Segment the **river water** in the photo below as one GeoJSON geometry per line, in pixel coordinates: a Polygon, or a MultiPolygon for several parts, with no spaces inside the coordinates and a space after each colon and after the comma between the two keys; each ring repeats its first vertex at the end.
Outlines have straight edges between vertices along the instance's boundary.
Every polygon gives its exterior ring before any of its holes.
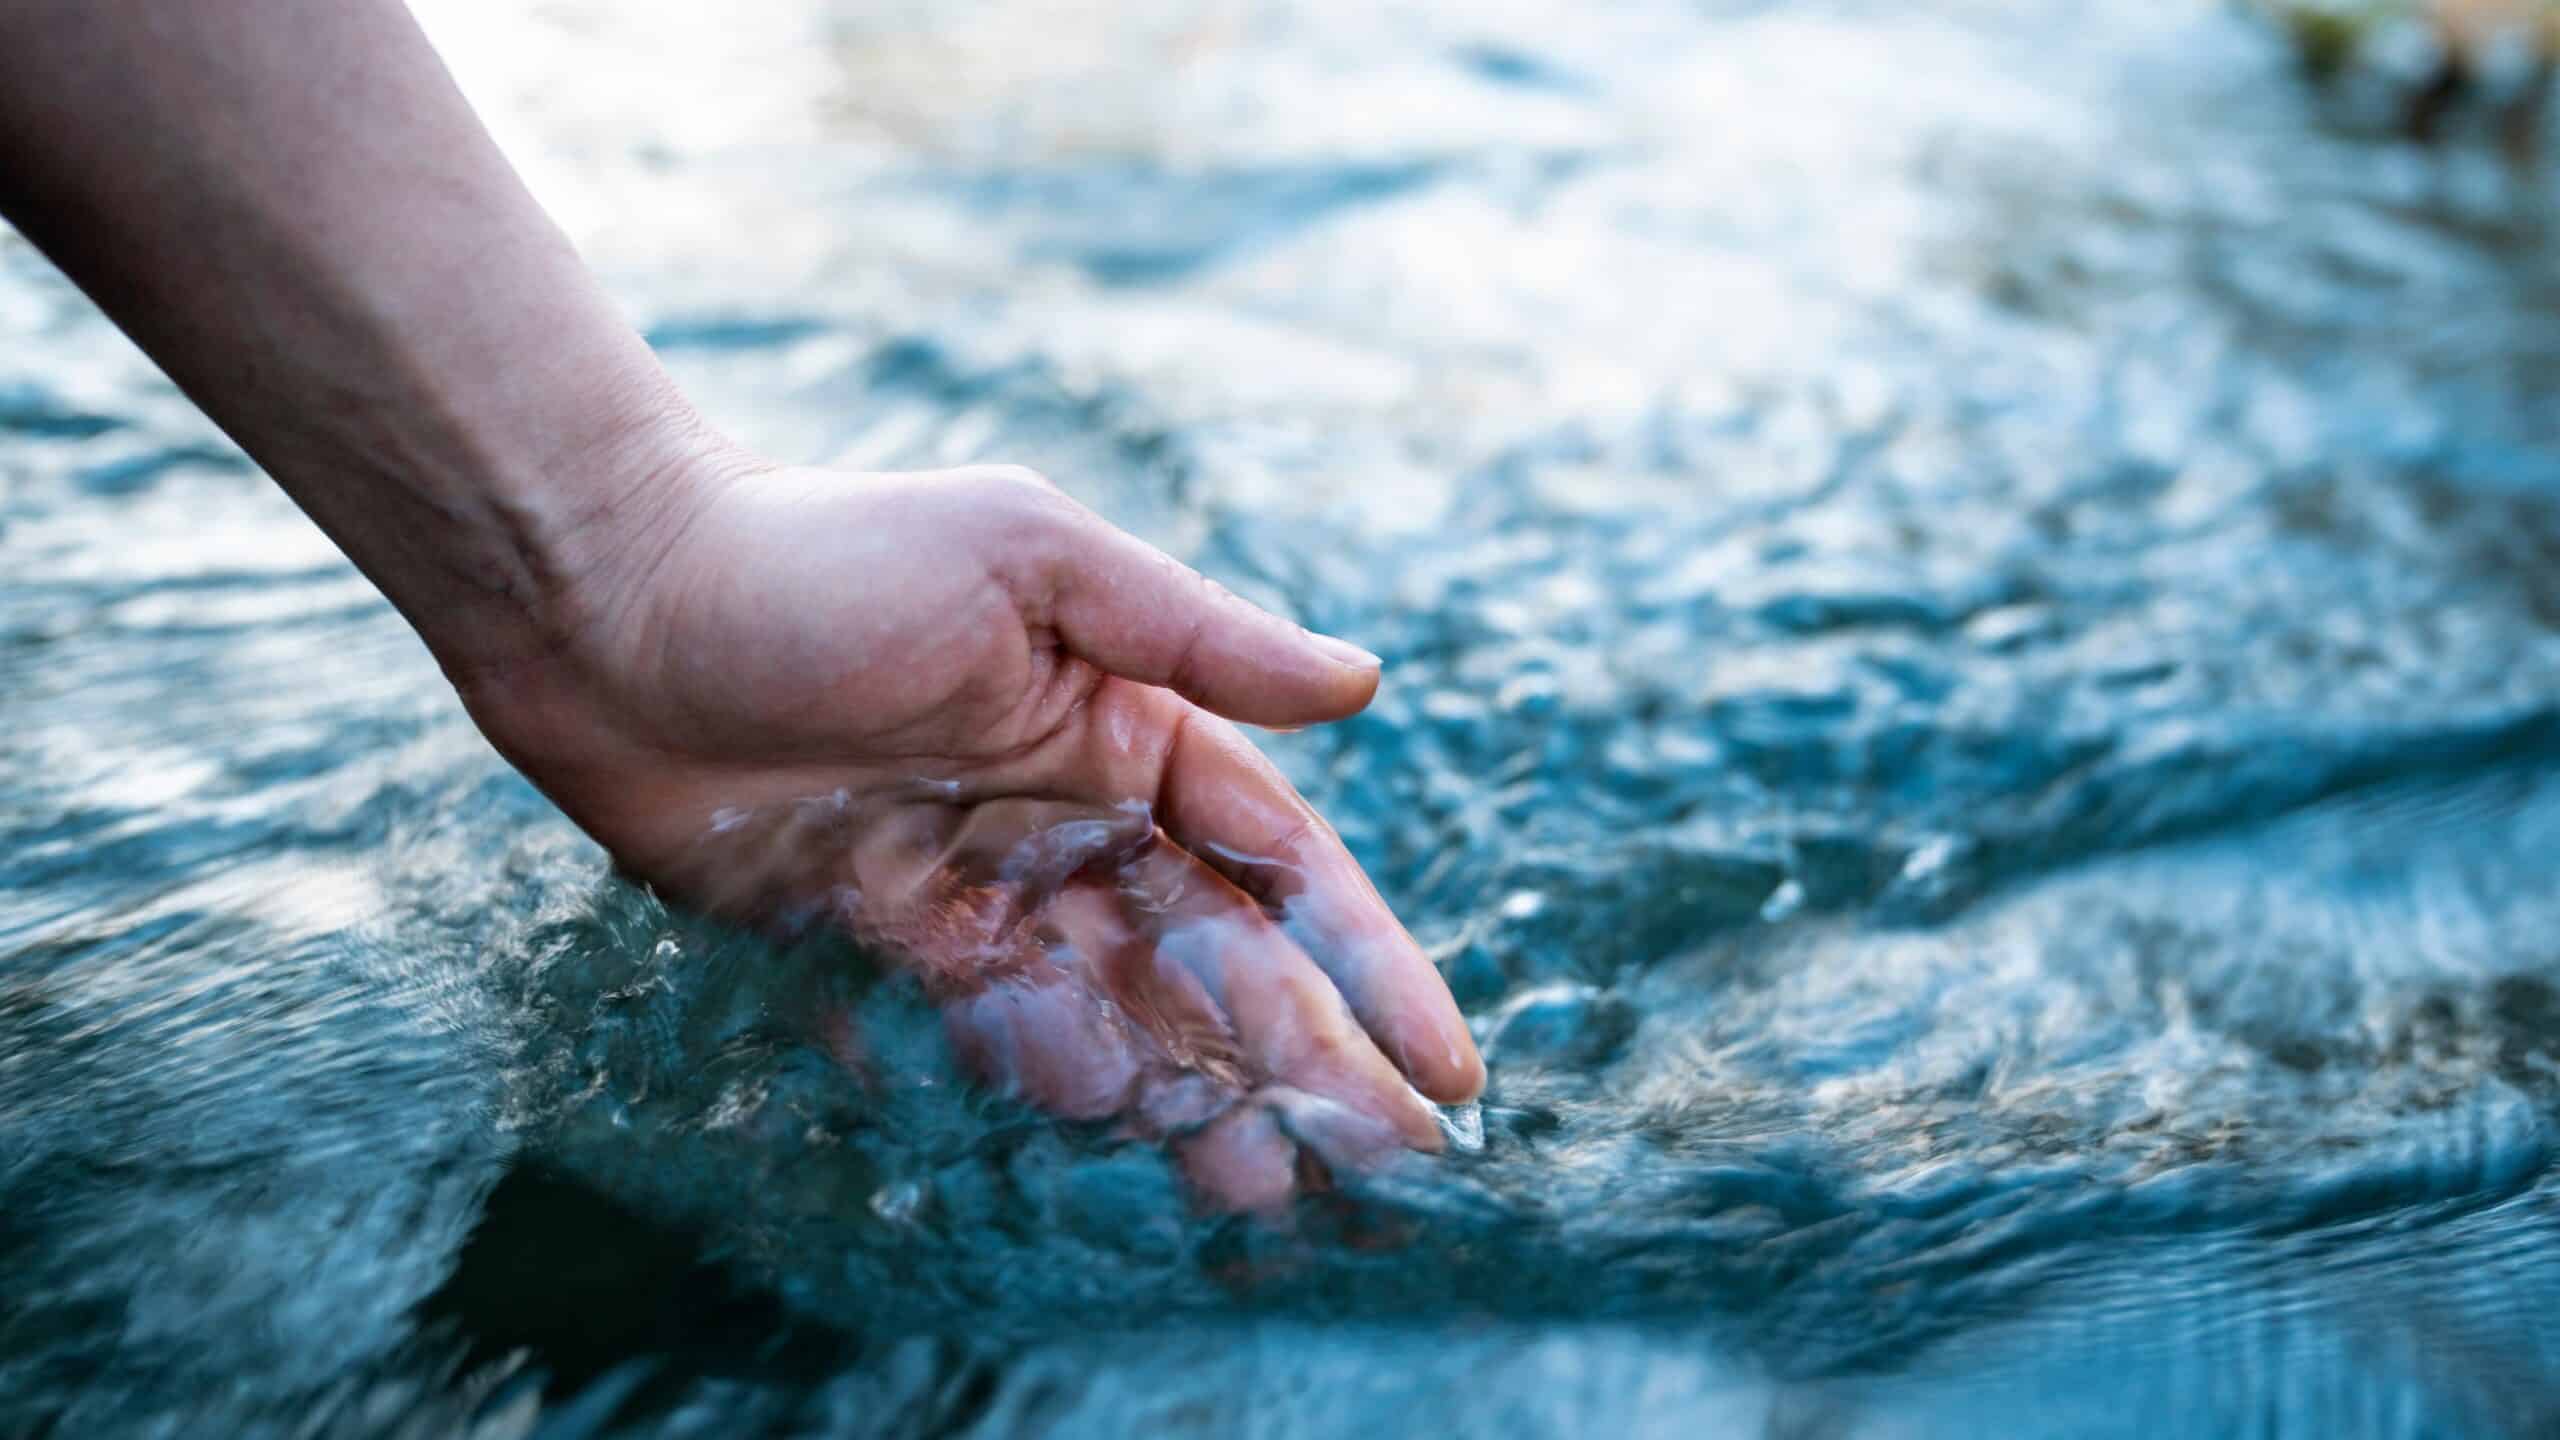
{"type": "Polygon", "coordinates": [[[1309,1206],[1290,1229],[1193,1217],[1163,1161],[966,1090],[914,999],[846,953],[729,935],[636,894],[475,736],[416,641],[313,531],[22,242],[0,240],[0,1432],[84,1435],[1364,1435],[1418,1424],[1478,1436],[2538,1436],[2560,1415],[2560,319],[2548,196],[2476,145],[2422,154],[2300,86],[2272,33],[2229,6],[2117,3],[1057,4],[441,4],[424,17],[506,145],[712,415],[774,455],[864,468],[1019,460],[1250,595],[1386,656],[1387,690],[1353,723],[1268,740],[1449,973],[1493,1063],[1478,1143],[1309,1206]],[[827,1061],[820,1017],[851,1015],[905,1064],[869,1088],[827,1061]]]}

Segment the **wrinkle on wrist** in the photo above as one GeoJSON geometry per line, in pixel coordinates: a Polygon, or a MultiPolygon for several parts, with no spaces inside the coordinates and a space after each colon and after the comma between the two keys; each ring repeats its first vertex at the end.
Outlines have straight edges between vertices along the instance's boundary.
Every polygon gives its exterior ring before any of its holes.
{"type": "Polygon", "coordinates": [[[468,542],[426,540],[423,546],[455,582],[488,597],[489,605],[401,607],[455,681],[541,664],[562,663],[599,647],[642,601],[659,565],[715,493],[760,464],[712,429],[661,374],[574,450],[529,463],[495,464],[467,490],[478,513],[464,523],[477,532],[468,542]]]}

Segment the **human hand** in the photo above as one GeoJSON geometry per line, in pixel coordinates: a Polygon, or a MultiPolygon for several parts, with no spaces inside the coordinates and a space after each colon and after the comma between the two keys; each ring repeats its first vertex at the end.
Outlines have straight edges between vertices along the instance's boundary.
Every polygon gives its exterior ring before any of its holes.
{"type": "Polygon", "coordinates": [[[455,675],[472,712],[499,748],[632,873],[677,899],[760,924],[832,923],[910,965],[943,1011],[956,1049],[979,1077],[1066,1118],[1107,1119],[1170,1145],[1204,1197],[1229,1209],[1272,1209],[1329,1168],[1367,1169],[1403,1149],[1437,1150],[1439,1125],[1420,1095],[1461,1102],[1480,1091],[1484,1069],[1446,987],[1329,828],[1230,721],[1290,726],[1342,718],[1367,704],[1379,679],[1375,658],[1258,610],[1105,522],[1030,472],[1002,466],[894,476],[773,468],[724,455],[679,466],[585,577],[551,654],[455,675]]]}
{"type": "Polygon", "coordinates": [[[1474,1094],[1482,1069],[1446,991],[1327,828],[1223,718],[1286,725],[1339,718],[1366,703],[1376,668],[1222,594],[1020,471],[867,477],[770,470],[709,443],[677,387],[510,169],[398,0],[238,0],[202,7],[134,2],[0,6],[1,206],[275,478],[418,629],[493,742],[631,871],[674,897],[755,922],[802,917],[840,924],[914,965],[981,1074],[1067,1116],[1114,1116],[1173,1142],[1205,1191],[1232,1206],[1285,1198],[1301,1144],[1336,1166],[1437,1142],[1433,1118],[1397,1072],[1443,1100],[1474,1094]]]}

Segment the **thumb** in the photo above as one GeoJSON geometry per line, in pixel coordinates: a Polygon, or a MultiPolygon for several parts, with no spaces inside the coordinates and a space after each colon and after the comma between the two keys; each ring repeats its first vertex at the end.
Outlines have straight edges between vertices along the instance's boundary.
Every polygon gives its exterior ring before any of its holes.
{"type": "Polygon", "coordinates": [[[1382,662],[1349,642],[1318,635],[1249,603],[1183,564],[1086,511],[1063,526],[1042,567],[1049,622],[1070,652],[1110,674],[1169,689],[1221,716],[1248,724],[1289,726],[1339,719],[1360,711],[1375,694],[1382,662]]]}

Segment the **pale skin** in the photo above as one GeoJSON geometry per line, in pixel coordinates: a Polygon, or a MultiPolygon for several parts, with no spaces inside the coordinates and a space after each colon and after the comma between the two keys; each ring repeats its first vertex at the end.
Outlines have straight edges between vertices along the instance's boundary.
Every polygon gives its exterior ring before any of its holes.
{"type": "Polygon", "coordinates": [[[280,483],[416,627],[489,740],[633,875],[674,899],[764,926],[838,925],[914,971],[943,1009],[959,1054],[984,1080],[1054,1111],[1167,1143],[1206,1203],[1268,1212],[1327,1176],[1439,1145],[1429,1099],[1456,1103],[1480,1091],[1484,1070],[1446,987],[1340,842],[1237,727],[1317,724],[1361,710],[1380,683],[1376,658],[1254,608],[1115,528],[1033,473],[1007,466],[888,476],[782,467],[734,447],[693,410],[512,173],[397,0],[22,0],[0,8],[0,212],[54,260],[280,483]]]}

